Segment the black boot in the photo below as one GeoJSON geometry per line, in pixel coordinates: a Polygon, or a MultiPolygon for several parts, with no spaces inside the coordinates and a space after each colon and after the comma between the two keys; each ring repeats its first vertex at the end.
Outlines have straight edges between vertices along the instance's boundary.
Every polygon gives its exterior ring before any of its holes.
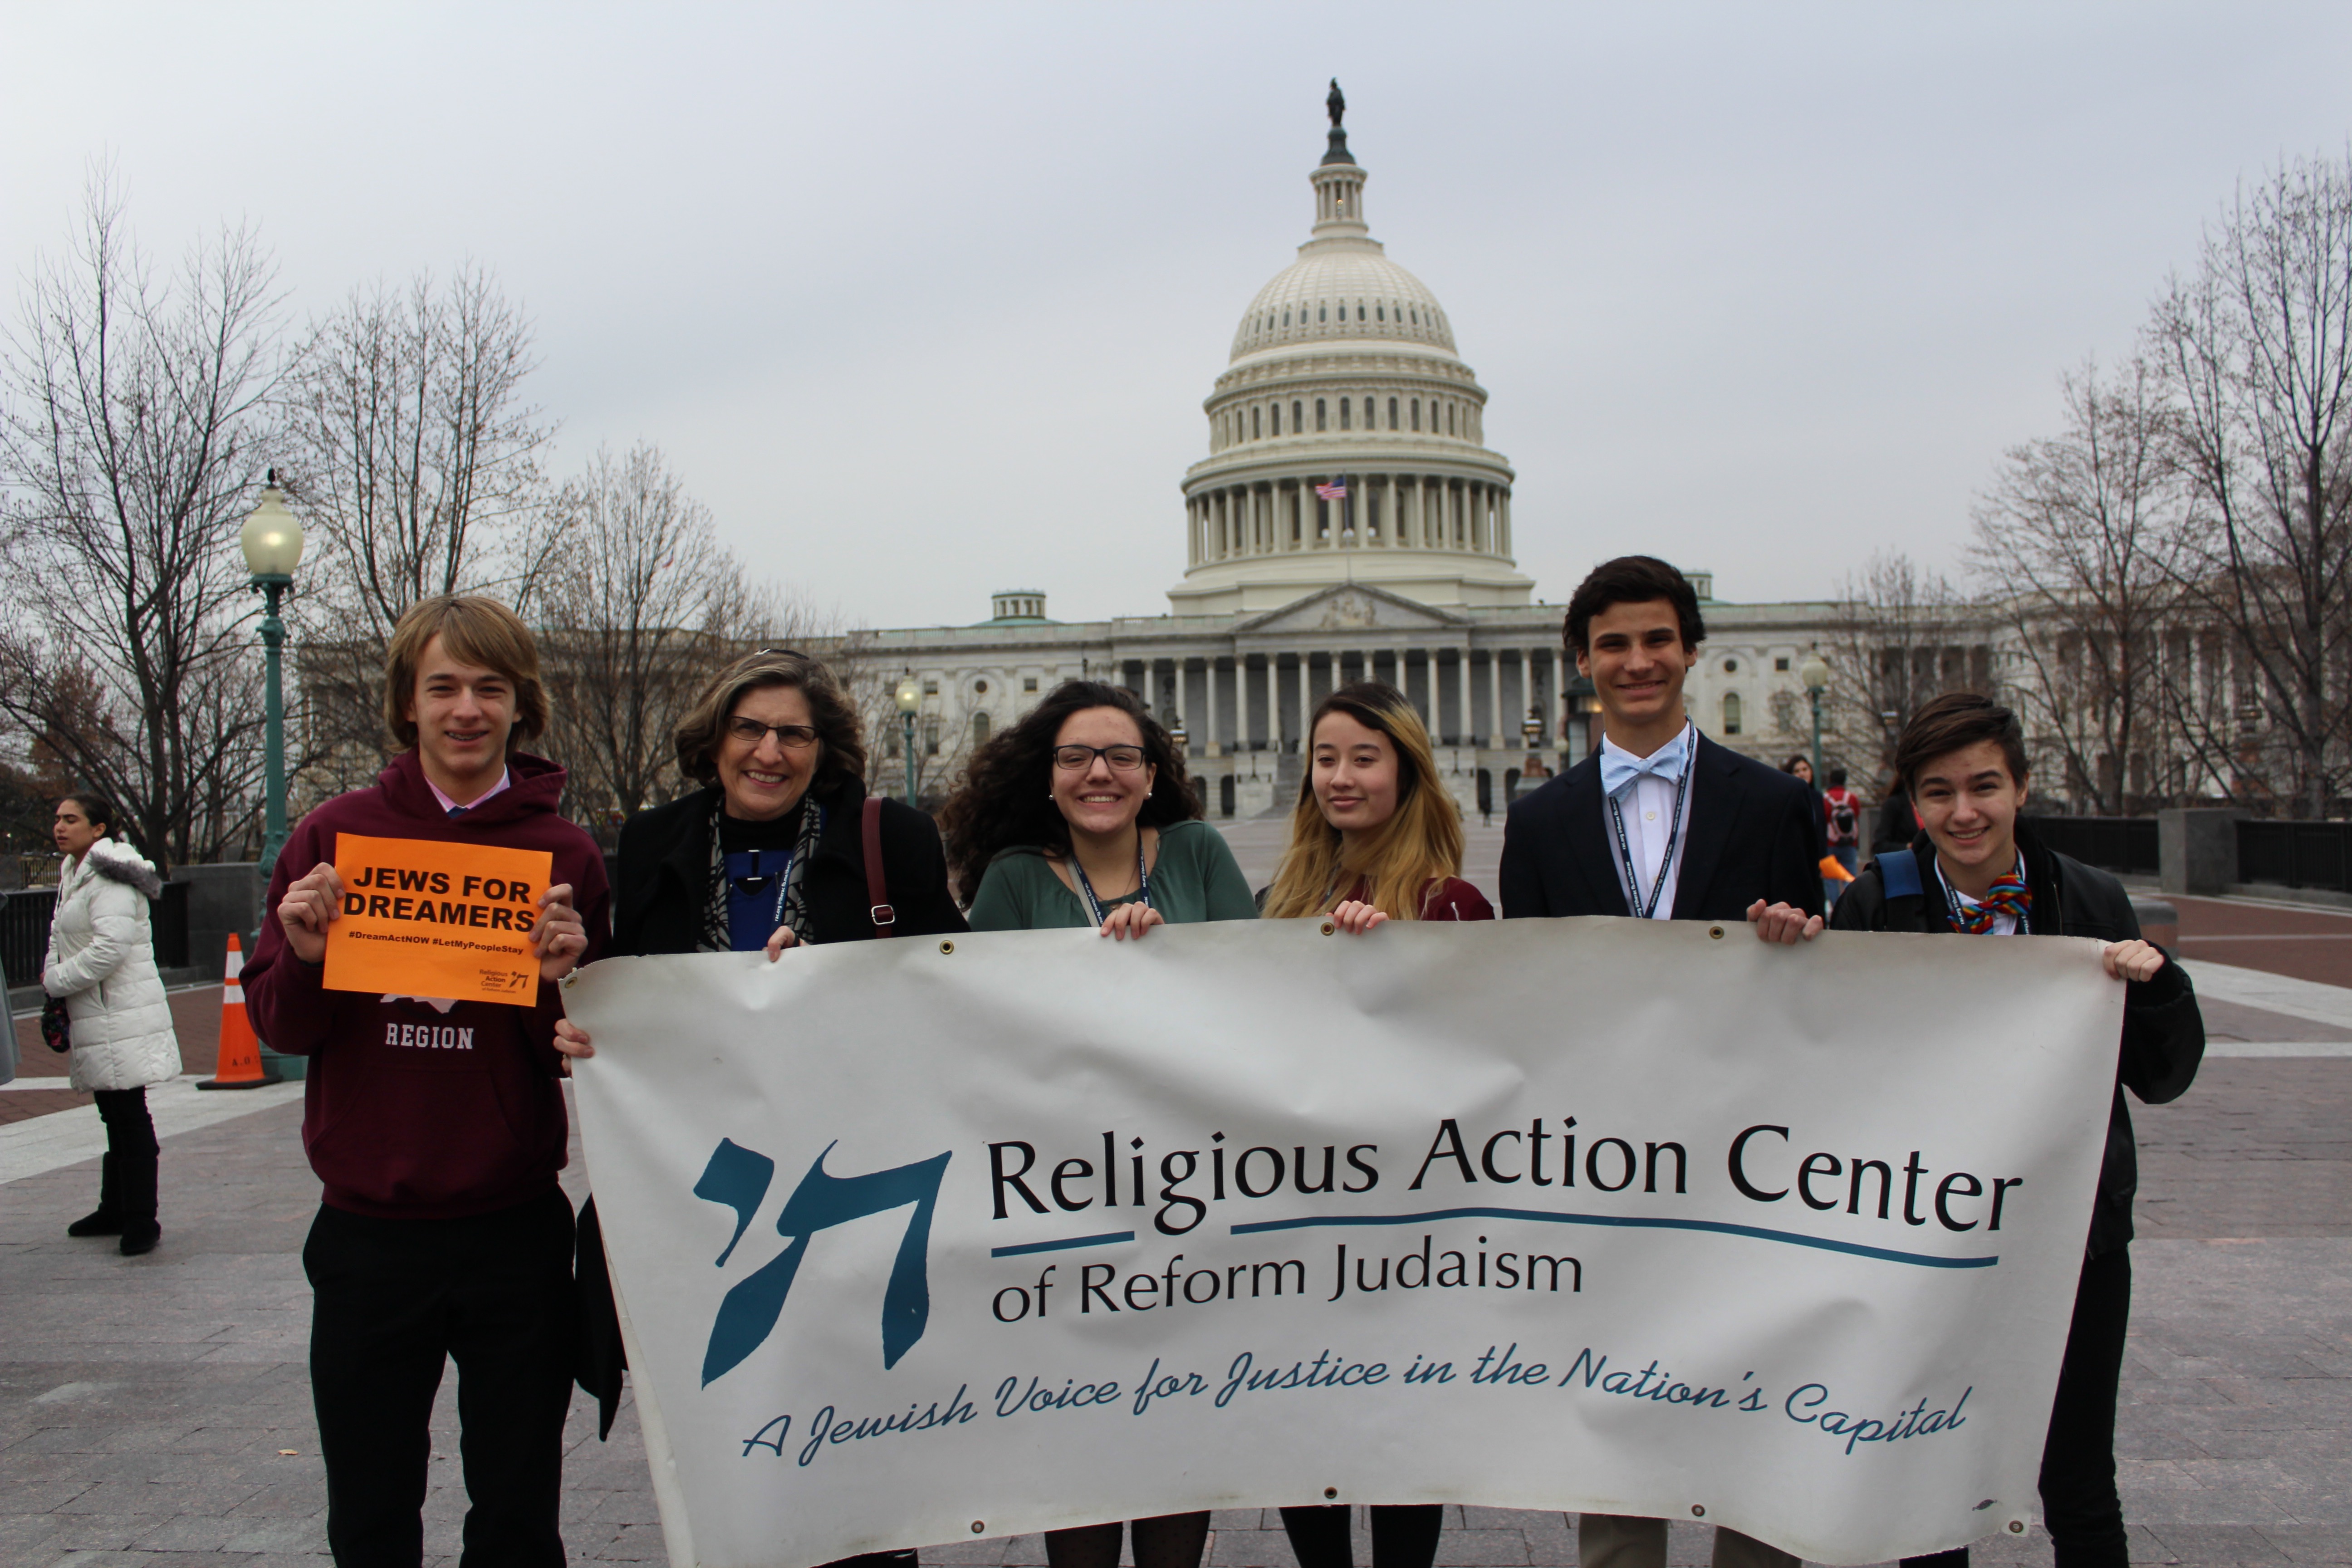
{"type": "Polygon", "coordinates": [[[118,1166],[121,1223],[120,1252],[128,1258],[153,1251],[161,1234],[156,1219],[158,1196],[158,1150],[152,1142],[146,1151],[123,1154],[118,1166]]]}
{"type": "Polygon", "coordinates": [[[98,1208],[91,1214],[70,1224],[67,1230],[69,1237],[83,1237],[121,1235],[122,1228],[120,1208],[120,1197],[112,1154],[101,1155],[101,1192],[98,1208]]]}

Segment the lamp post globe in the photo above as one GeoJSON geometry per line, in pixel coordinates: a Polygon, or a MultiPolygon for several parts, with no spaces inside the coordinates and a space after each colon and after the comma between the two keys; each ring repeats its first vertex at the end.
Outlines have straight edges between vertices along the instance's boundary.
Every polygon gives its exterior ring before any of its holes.
{"type": "Polygon", "coordinates": [[[287,507],[282,490],[276,485],[274,468],[258,503],[241,527],[239,542],[249,573],[257,584],[271,579],[289,583],[304,551],[305,538],[299,518],[287,507]]]}
{"type": "Polygon", "coordinates": [[[1830,679],[1830,668],[1816,648],[1809,652],[1798,671],[1801,682],[1807,690],[1811,705],[1812,730],[1811,762],[1815,788],[1820,788],[1823,780],[1822,749],[1822,700],[1830,679]]]}
{"type": "Polygon", "coordinates": [[[895,698],[902,726],[902,747],[905,763],[905,799],[910,806],[916,803],[918,773],[914,744],[916,714],[919,707],[922,694],[920,686],[910,671],[897,687],[895,698]]]}

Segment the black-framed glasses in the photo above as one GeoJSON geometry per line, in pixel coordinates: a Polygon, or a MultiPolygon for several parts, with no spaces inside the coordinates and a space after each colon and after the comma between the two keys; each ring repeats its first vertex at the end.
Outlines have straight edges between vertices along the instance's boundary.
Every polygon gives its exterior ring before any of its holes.
{"type": "Polygon", "coordinates": [[[818,731],[811,726],[799,724],[767,724],[753,719],[739,716],[728,719],[726,726],[728,734],[735,740],[755,747],[761,744],[769,734],[774,734],[781,745],[789,750],[804,750],[818,742],[818,731]]]}
{"type": "Polygon", "coordinates": [[[1066,771],[1076,771],[1089,768],[1097,756],[1105,759],[1113,770],[1119,772],[1133,772],[1143,766],[1146,757],[1143,748],[1136,745],[1123,744],[1099,748],[1076,744],[1056,746],[1051,752],[1055,767],[1066,771]]]}

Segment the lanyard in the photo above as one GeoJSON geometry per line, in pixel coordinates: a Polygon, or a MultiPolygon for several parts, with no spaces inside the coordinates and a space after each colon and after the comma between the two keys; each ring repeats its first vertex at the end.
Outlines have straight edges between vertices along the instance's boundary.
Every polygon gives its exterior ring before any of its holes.
{"type": "MultiPolygon", "coordinates": [[[[1070,856],[1070,865],[1094,924],[1099,929],[1106,917],[1105,908],[1099,900],[1074,848],[1070,856]]],[[[1150,906],[1150,893],[1144,861],[1139,827],[1138,831],[1137,870],[1139,884],[1137,900],[1146,907],[1150,906]]]]}
{"type": "Polygon", "coordinates": [[[1664,883],[1678,847],[1685,795],[1696,761],[1695,750],[1687,756],[1677,782],[1669,834],[1646,904],[1641,897],[1638,868],[1632,852],[1618,796],[1607,797],[1625,879],[1625,888],[1634,919],[1654,919],[1663,895],[1664,883]]]}
{"type": "MultiPolygon", "coordinates": [[[[746,900],[760,890],[761,885],[772,880],[775,888],[773,905],[765,925],[768,932],[783,924],[783,914],[792,882],[798,845],[785,851],[781,868],[770,872],[762,868],[762,856],[772,851],[755,850],[730,852],[722,858],[730,887],[730,924],[737,900],[746,900]]],[[[815,832],[821,836],[824,823],[823,808],[811,802],[805,809],[816,812],[815,832]]]]}

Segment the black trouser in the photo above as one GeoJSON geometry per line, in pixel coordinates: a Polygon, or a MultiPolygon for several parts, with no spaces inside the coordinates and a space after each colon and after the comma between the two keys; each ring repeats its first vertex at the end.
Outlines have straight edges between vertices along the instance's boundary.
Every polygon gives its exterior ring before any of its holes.
{"type": "MultiPolygon", "coordinates": [[[[2055,1568],[2128,1568],[2127,1543],[2116,1487],[2114,1451],[2115,1417],[2129,1312],[2130,1265],[2126,1247],[2087,1260],[2082,1270],[2038,1480],[2046,1526],[2053,1540],[2055,1568]]],[[[1968,1568],[1969,1552],[1964,1549],[1903,1560],[1904,1568],[1968,1568]]]]}
{"type": "Polygon", "coordinates": [[[153,1235],[156,1231],[159,1146],[146,1099],[145,1087],[125,1089],[94,1091],[94,1100],[107,1131],[110,1182],[100,1202],[113,1201],[120,1227],[128,1236],[153,1235]]]}
{"type": "MultiPolygon", "coordinates": [[[[1433,1560],[1443,1527],[1444,1504],[1374,1505],[1370,1510],[1373,1568],[1428,1568],[1433,1560]]],[[[1350,1510],[1347,1505],[1282,1507],[1280,1512],[1299,1568],[1353,1568],[1350,1510]]]]}
{"type": "Polygon", "coordinates": [[[422,1558],[421,1509],[427,1487],[428,1421],[446,1359],[457,1363],[461,1462],[470,1505],[463,1526],[463,1568],[536,1568],[565,1562],[558,1526],[562,1431],[570,1398],[576,1315],[572,1273],[572,1213],[561,1191],[504,1210],[457,1219],[383,1219],[322,1206],[304,1247],[304,1268],[315,1292],[310,1368],[329,1490],[328,1542],[339,1568],[416,1568],[422,1558]]]}

